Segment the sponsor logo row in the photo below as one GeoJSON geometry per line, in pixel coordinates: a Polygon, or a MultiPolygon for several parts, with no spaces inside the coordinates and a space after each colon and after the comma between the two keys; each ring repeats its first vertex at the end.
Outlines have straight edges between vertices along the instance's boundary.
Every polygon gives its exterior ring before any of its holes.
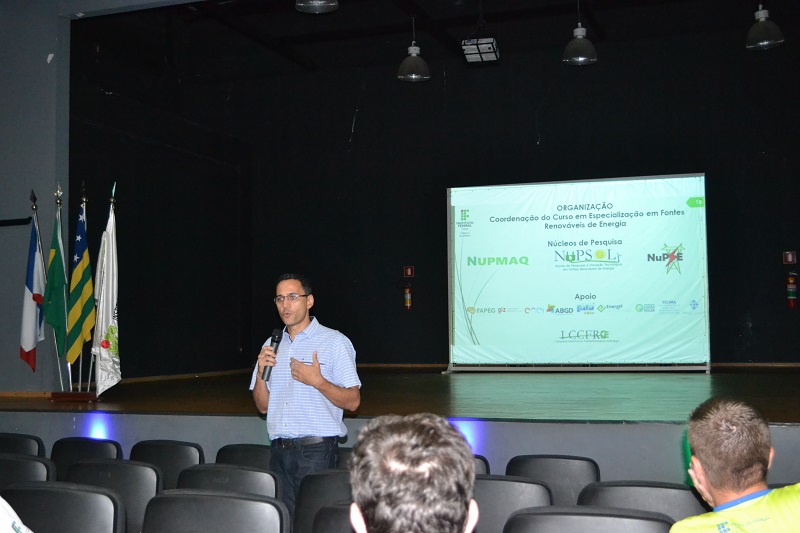
{"type": "Polygon", "coordinates": [[[683,305],[676,300],[663,300],[658,303],[639,303],[632,305],[627,305],[619,303],[607,304],[584,303],[570,306],[560,306],[555,304],[535,305],[528,307],[480,307],[470,306],[466,308],[467,312],[473,315],[480,315],[514,313],[520,313],[528,315],[576,315],[580,314],[589,315],[600,313],[612,313],[632,309],[637,313],[677,313],[690,310],[694,311],[701,305],[694,299],[683,305]]]}

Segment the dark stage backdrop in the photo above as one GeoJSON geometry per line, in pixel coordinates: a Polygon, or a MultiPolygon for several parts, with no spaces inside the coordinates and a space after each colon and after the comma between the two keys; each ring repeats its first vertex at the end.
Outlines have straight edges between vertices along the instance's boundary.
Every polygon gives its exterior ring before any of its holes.
{"type": "MultiPolygon", "coordinates": [[[[373,68],[317,73],[215,86],[149,84],[120,70],[73,60],[75,68],[94,69],[75,83],[109,89],[148,108],[152,115],[133,116],[107,97],[101,115],[123,133],[118,135],[79,121],[84,114],[98,112],[90,100],[73,107],[71,185],[100,174],[107,183],[124,178],[119,190],[120,264],[126,269],[120,319],[126,346],[125,376],[169,374],[247,366],[278,321],[271,298],[277,274],[300,269],[315,280],[316,314],[323,324],[342,330],[354,341],[360,364],[446,364],[448,359],[446,187],[706,172],[712,362],[799,362],[800,313],[786,310],[784,251],[800,248],[798,169],[800,108],[796,95],[800,41],[788,39],[784,45],[761,55],[744,50],[742,32],[647,41],[606,43],[598,65],[576,69],[559,64],[560,49],[505,57],[496,68],[469,70],[462,61],[432,62],[433,80],[413,85],[395,81],[393,68],[373,68]],[[184,117],[217,135],[245,140],[234,159],[209,159],[209,146],[195,136],[163,126],[174,117],[184,117]],[[178,152],[124,133],[147,131],[150,127],[184,147],[178,152]],[[415,265],[412,312],[403,311],[402,266],[415,265]],[[251,220],[236,218],[239,209],[249,212],[251,220]]],[[[92,229],[98,229],[104,216],[93,215],[92,229]]]]}
{"type": "Polygon", "coordinates": [[[116,96],[109,98],[90,91],[72,91],[71,141],[70,180],[70,228],[74,228],[73,214],[77,216],[82,181],[86,185],[89,250],[95,272],[101,235],[106,226],[112,187],[116,183],[116,221],[118,238],[120,346],[123,377],[167,375],[237,369],[250,363],[242,357],[242,339],[249,336],[249,210],[241,208],[249,196],[248,183],[242,172],[248,165],[249,154],[240,142],[116,96]]]}

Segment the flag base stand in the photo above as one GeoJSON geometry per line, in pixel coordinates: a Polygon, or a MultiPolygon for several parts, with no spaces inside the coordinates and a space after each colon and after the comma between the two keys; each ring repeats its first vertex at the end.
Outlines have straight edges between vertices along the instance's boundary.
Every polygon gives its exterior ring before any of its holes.
{"type": "Polygon", "coordinates": [[[95,392],[52,392],[50,398],[51,402],[81,402],[90,403],[98,400],[95,392]]]}

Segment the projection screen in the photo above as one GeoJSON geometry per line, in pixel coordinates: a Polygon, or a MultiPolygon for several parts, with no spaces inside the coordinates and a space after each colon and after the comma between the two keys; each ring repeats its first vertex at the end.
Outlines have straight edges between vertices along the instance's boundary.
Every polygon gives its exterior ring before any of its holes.
{"type": "Polygon", "coordinates": [[[450,370],[493,370],[614,369],[671,370],[677,367],[708,371],[710,357],[709,344],[707,260],[704,174],[695,174],[460,188],[448,188],[449,311],[450,315],[450,370]]]}

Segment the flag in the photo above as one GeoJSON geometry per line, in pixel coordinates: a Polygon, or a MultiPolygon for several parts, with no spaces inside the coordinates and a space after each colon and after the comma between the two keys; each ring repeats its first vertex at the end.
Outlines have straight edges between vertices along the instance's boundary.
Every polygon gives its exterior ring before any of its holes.
{"type": "Polygon", "coordinates": [[[97,303],[97,320],[93,342],[92,352],[96,358],[96,395],[98,396],[121,380],[121,373],[118,343],[118,317],[117,313],[118,283],[117,252],[114,208],[112,199],[107,226],[103,234],[98,260],[97,282],[97,290],[95,296],[97,303]]]}
{"type": "Polygon", "coordinates": [[[43,308],[46,322],[53,327],[56,343],[57,352],[59,356],[65,356],[64,351],[67,331],[66,296],[66,272],[64,262],[63,244],[61,234],[60,208],[57,209],[48,263],[47,280],[44,297],[43,308]]]}
{"type": "Polygon", "coordinates": [[[86,205],[84,201],[81,206],[77,224],[70,287],[68,307],[69,311],[67,323],[67,361],[71,364],[75,362],[82,351],[84,343],[92,339],[91,331],[95,324],[95,304],[90,259],[87,247],[86,224],[86,205]]]}
{"type": "Polygon", "coordinates": [[[36,218],[32,218],[28,260],[23,304],[20,346],[20,356],[31,368],[35,373],[36,365],[36,347],[39,341],[44,340],[42,304],[45,285],[42,253],[36,218]]]}

